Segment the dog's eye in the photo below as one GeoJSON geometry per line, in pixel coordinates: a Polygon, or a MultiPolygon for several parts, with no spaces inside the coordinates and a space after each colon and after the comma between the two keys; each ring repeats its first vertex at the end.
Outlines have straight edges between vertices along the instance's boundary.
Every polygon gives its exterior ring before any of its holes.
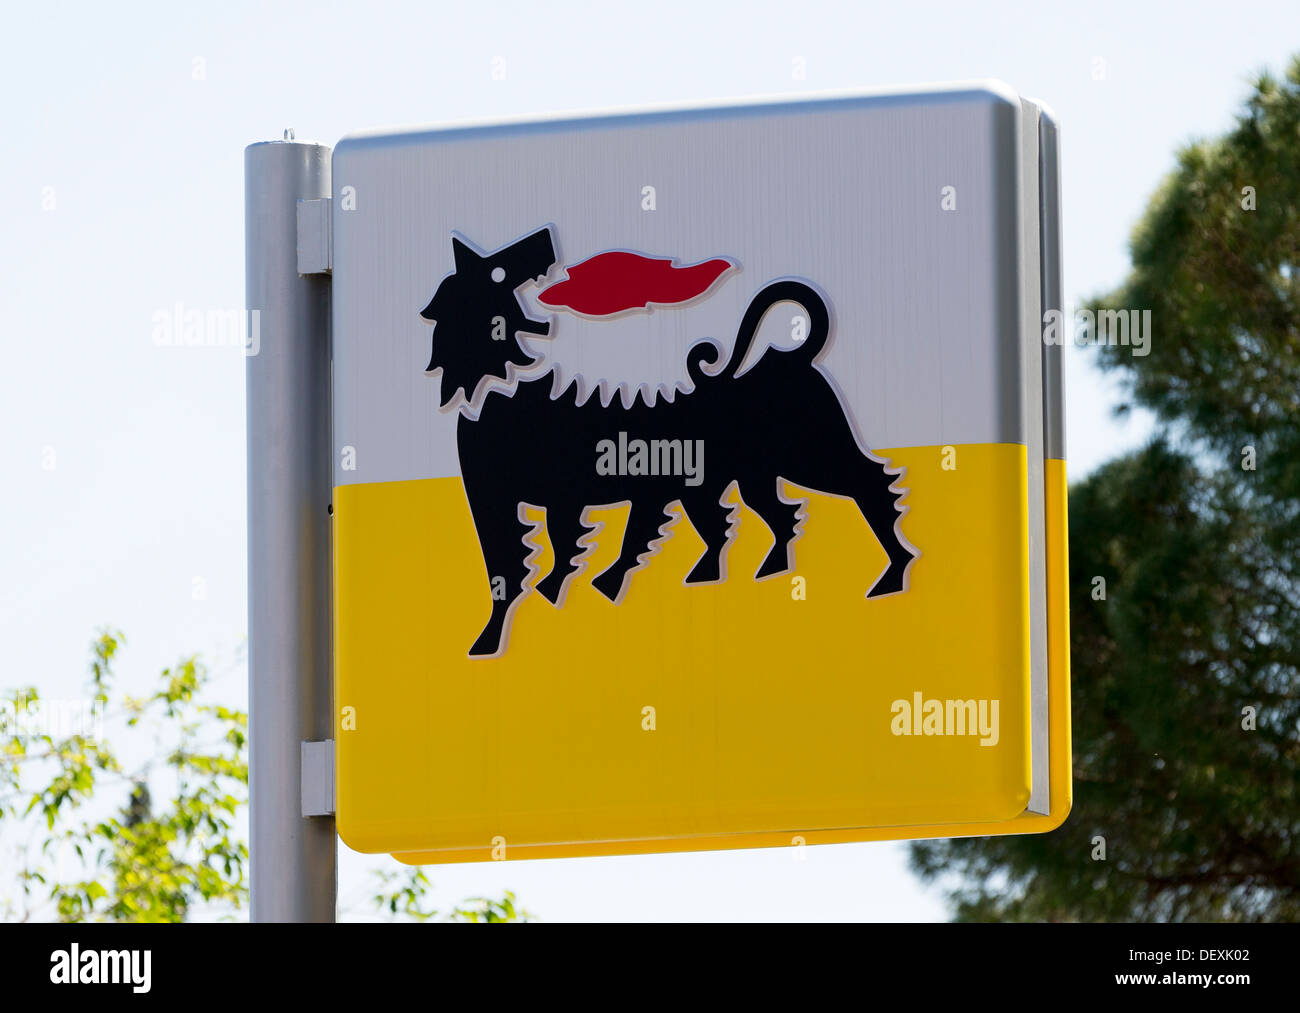
{"type": "Polygon", "coordinates": [[[506,275],[505,269],[497,265],[491,272],[490,278],[495,282],[500,283],[505,279],[506,275]]]}

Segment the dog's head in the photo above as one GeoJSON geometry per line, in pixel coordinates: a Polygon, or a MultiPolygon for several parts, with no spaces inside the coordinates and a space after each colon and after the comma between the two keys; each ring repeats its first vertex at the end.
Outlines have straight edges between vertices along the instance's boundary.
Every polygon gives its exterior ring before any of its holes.
{"type": "Polygon", "coordinates": [[[515,290],[528,281],[546,276],[556,259],[549,226],[491,253],[482,253],[459,236],[452,235],[454,270],[442,280],[430,302],[419,315],[434,326],[431,357],[426,372],[441,371],[441,408],[447,408],[461,391],[470,402],[484,381],[494,378],[507,383],[511,365],[524,369],[538,361],[521,347],[516,336],[519,331],[545,337],[549,332],[550,323],[529,318],[515,290]]]}

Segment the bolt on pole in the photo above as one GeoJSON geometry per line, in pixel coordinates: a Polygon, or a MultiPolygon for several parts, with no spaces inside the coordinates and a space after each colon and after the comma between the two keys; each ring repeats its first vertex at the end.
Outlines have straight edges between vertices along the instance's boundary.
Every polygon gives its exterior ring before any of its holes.
{"type": "Polygon", "coordinates": [[[335,919],[337,859],[333,816],[301,816],[301,742],[332,738],[330,561],[331,423],[330,283],[328,277],[299,275],[297,259],[297,201],[329,197],[331,147],[294,141],[287,130],[285,140],[252,144],[245,149],[246,306],[258,316],[258,342],[246,350],[248,517],[251,915],[254,922],[331,922],[335,919]]]}

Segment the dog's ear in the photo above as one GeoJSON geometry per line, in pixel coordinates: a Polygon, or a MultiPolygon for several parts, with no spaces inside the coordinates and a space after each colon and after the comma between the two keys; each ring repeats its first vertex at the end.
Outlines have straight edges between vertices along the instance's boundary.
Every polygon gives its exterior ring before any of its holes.
{"type": "Polygon", "coordinates": [[[452,240],[455,270],[458,272],[467,268],[475,262],[482,259],[465,243],[453,235],[452,240]]]}

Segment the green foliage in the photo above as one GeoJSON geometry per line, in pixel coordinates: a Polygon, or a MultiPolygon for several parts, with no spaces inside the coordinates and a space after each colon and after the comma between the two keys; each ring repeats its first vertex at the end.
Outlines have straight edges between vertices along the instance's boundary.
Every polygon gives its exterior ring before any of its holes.
{"type": "Polygon", "coordinates": [[[437,911],[429,906],[429,894],[433,886],[421,868],[415,867],[404,867],[398,871],[376,870],[374,874],[378,891],[372,898],[374,906],[380,911],[395,917],[401,917],[421,922],[437,919],[437,911]]]}
{"type": "Polygon", "coordinates": [[[500,901],[484,898],[472,898],[465,902],[452,913],[449,920],[454,922],[487,923],[527,922],[533,920],[533,916],[525,909],[517,907],[515,895],[507,890],[500,901]]]}
{"type": "MultiPolygon", "coordinates": [[[[13,870],[17,896],[0,895],[0,919],[133,922],[181,922],[195,916],[232,918],[248,905],[248,847],[236,829],[248,801],[247,714],[205,700],[210,674],[195,656],[161,672],[157,691],[142,699],[124,697],[118,710],[110,710],[114,677],[113,663],[124,638],[106,630],[94,639],[86,703],[71,731],[53,727],[49,705],[32,686],[0,698],[0,855],[0,869],[13,870]],[[102,733],[109,721],[120,722],[135,746],[148,745],[146,760],[128,771],[102,733]]],[[[410,868],[397,872],[380,872],[375,905],[395,917],[427,922],[439,916],[427,903],[432,884],[420,869],[410,868]]],[[[529,921],[531,917],[508,891],[501,900],[470,899],[442,919],[457,922],[529,921]]]]}
{"type": "Polygon", "coordinates": [[[377,893],[371,898],[375,907],[393,917],[400,917],[422,922],[437,920],[461,923],[496,923],[533,921],[533,917],[528,911],[517,906],[515,895],[507,890],[502,899],[471,898],[440,918],[438,911],[430,906],[431,882],[419,867],[404,867],[396,871],[376,870],[377,893]]]}
{"type": "Polygon", "coordinates": [[[1119,372],[1128,381],[1135,399],[1206,447],[1226,466],[1239,469],[1242,447],[1256,447],[1260,467],[1252,492],[1294,520],[1300,495],[1300,208],[1300,56],[1280,83],[1267,74],[1260,78],[1235,127],[1225,138],[1192,145],[1180,152],[1178,166],[1156,194],[1131,239],[1132,271],[1122,287],[1100,301],[1108,305],[1151,309],[1155,333],[1148,359],[1135,359],[1121,346],[1101,350],[1102,365],[1119,372]],[[1244,210],[1246,187],[1253,188],[1255,210],[1244,210]]]}
{"type": "Polygon", "coordinates": [[[926,842],[912,846],[913,865],[923,877],[952,883],[956,918],[967,920],[1298,920],[1300,915],[1300,594],[1296,571],[1300,524],[1300,284],[1294,273],[1300,241],[1300,65],[1296,60],[1283,83],[1261,78],[1236,128],[1221,140],[1188,147],[1133,235],[1133,270],[1124,287],[1093,305],[1153,310],[1152,354],[1140,359],[1121,346],[1102,348],[1101,365],[1122,374],[1135,401],[1156,411],[1166,433],[1146,449],[1112,462],[1072,489],[1069,502],[1075,807],[1064,827],[1050,835],[926,842]],[[1257,470],[1242,469],[1245,446],[1255,447],[1257,470]],[[1255,186],[1256,211],[1242,207],[1246,186],[1255,186]],[[1092,596],[1096,576],[1106,578],[1105,601],[1092,596]],[[1097,837],[1105,838],[1106,860],[1094,860],[1097,837]]]}
{"type": "MultiPolygon", "coordinates": [[[[161,673],[161,688],[145,699],[126,698],[119,713],[107,713],[113,685],[113,662],[123,638],[120,634],[104,632],[94,640],[88,693],[94,709],[81,713],[81,728],[64,736],[39,727],[41,721],[14,721],[14,727],[0,728],[0,831],[10,831],[0,842],[16,841],[20,898],[6,900],[8,914],[24,920],[52,914],[61,921],[184,922],[196,905],[210,905],[218,914],[237,910],[247,902],[247,847],[235,834],[236,815],[247,799],[246,714],[200,701],[208,672],[194,656],[161,673]],[[128,727],[155,730],[159,752],[136,769],[127,772],[96,726],[120,716],[128,727]],[[156,805],[150,787],[154,765],[165,768],[166,800],[156,805]],[[126,792],[121,809],[104,811],[102,787],[126,792]],[[31,820],[38,815],[40,822],[33,842],[31,820]],[[24,789],[24,774],[36,783],[24,789]]],[[[13,715],[40,716],[41,698],[33,687],[12,693],[13,715]]]]}

